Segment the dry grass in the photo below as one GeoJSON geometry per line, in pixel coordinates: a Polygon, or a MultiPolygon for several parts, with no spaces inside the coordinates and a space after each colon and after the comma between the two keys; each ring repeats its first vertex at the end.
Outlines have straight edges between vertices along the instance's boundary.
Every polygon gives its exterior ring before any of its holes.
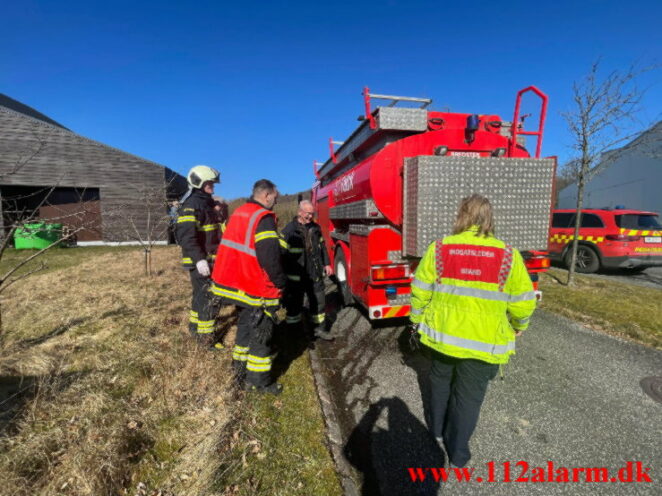
{"type": "MultiPolygon", "coordinates": [[[[340,494],[340,487],[325,442],[324,428],[306,353],[297,357],[283,379],[289,389],[280,399],[245,396],[230,387],[230,353],[200,350],[192,343],[186,331],[190,297],[189,277],[178,265],[178,248],[157,248],[154,253],[155,277],[144,277],[140,250],[81,249],[54,251],[49,256],[49,270],[15,284],[2,300],[5,328],[0,365],[0,495],[66,495],[195,496],[273,494],[340,494]]],[[[220,310],[229,333],[225,344],[232,344],[234,332],[231,307],[220,310]]]]}
{"type": "Polygon", "coordinates": [[[662,290],[575,274],[575,285],[569,287],[564,284],[567,279],[567,272],[552,268],[548,273],[544,273],[540,280],[540,287],[544,295],[541,308],[561,314],[599,331],[635,341],[650,346],[662,349],[662,290]]]}
{"type": "Polygon", "coordinates": [[[4,321],[8,323],[0,363],[0,392],[2,397],[0,424],[0,495],[56,495],[149,494],[159,489],[177,494],[205,494],[224,455],[221,447],[223,428],[231,419],[228,354],[208,352],[193,346],[186,333],[190,285],[186,274],[178,268],[174,249],[158,249],[153,256],[158,275],[148,279],[142,275],[142,254],[137,251],[102,254],[69,269],[37,275],[16,285],[3,301],[4,321]]]}

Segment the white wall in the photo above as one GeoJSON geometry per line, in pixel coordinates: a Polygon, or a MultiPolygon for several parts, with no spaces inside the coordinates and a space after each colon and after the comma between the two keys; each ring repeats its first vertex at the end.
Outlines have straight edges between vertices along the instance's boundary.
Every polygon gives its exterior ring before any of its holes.
{"type": "MultiPolygon", "coordinates": [[[[611,163],[600,166],[585,186],[584,207],[591,208],[614,207],[621,204],[627,208],[654,211],[662,214],[662,141],[652,141],[652,135],[658,140],[661,134],[662,126],[658,126],[641,136],[643,143],[640,147],[635,141],[630,149],[624,150],[621,156],[611,163]]],[[[577,184],[570,184],[559,193],[558,208],[576,208],[577,184]]]]}

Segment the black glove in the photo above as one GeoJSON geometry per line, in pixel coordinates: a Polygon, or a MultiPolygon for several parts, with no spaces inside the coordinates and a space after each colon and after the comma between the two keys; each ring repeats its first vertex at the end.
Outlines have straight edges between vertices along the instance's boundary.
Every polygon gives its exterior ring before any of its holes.
{"type": "Polygon", "coordinates": [[[414,351],[418,351],[421,347],[420,335],[418,332],[418,324],[411,323],[406,327],[409,332],[409,342],[410,348],[414,351]]]}
{"type": "Polygon", "coordinates": [[[260,344],[265,344],[269,343],[273,335],[274,325],[270,317],[266,315],[263,309],[259,308],[254,310],[252,321],[254,328],[256,342],[260,344]]]}

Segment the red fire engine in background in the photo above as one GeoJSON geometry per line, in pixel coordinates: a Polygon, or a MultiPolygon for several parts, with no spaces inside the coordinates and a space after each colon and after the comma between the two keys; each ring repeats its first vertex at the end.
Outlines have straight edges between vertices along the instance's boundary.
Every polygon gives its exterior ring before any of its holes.
{"type": "Polygon", "coordinates": [[[517,93],[513,122],[505,122],[499,116],[443,112],[428,110],[431,99],[372,94],[364,87],[365,114],[358,119],[363,121],[345,142],[329,140],[330,158],[324,163],[313,162],[316,181],[312,188],[312,197],[344,303],[356,301],[365,306],[371,319],[402,317],[409,314],[410,285],[416,266],[429,242],[449,234],[461,198],[475,192],[486,195],[493,203],[497,216],[497,235],[520,249],[537,291],[538,273],[550,267],[546,252],[556,163],[555,159],[540,159],[542,140],[548,98],[533,85],[517,93]],[[540,98],[539,121],[536,131],[525,131],[520,113],[522,95],[531,92],[540,98]],[[535,157],[531,157],[524,146],[524,136],[537,137],[535,157]],[[371,108],[373,98],[388,101],[388,105],[371,108]]]}

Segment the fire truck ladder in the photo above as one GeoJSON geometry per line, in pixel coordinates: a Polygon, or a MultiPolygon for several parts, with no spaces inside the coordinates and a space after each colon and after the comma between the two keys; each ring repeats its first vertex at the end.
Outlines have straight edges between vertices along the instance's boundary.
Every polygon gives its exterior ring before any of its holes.
{"type": "Polygon", "coordinates": [[[371,99],[376,99],[389,100],[391,101],[386,107],[393,107],[400,102],[413,102],[422,104],[418,108],[423,109],[427,108],[432,103],[432,99],[424,98],[389,95],[370,93],[369,88],[366,86],[363,91],[365,110],[365,116],[362,117],[370,122],[370,129],[376,129],[377,125],[376,121],[371,109],[371,99]]]}
{"type": "Polygon", "coordinates": [[[536,136],[537,140],[535,158],[540,158],[543,134],[547,110],[548,100],[547,95],[534,86],[530,86],[519,91],[517,95],[516,100],[514,115],[512,123],[512,134],[509,146],[509,155],[511,157],[517,144],[517,135],[525,135],[536,136]],[[523,125],[523,116],[521,124],[519,121],[520,117],[520,110],[522,95],[530,91],[540,98],[541,102],[538,129],[535,131],[528,131],[520,130],[520,125],[523,125]]]}

